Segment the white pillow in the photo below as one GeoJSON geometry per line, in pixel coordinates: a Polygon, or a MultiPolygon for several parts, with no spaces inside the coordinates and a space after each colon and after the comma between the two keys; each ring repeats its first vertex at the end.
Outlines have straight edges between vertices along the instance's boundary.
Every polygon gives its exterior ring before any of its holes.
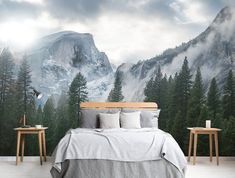
{"type": "Polygon", "coordinates": [[[121,112],[120,117],[121,127],[124,128],[128,129],[141,128],[140,123],[140,111],[136,111],[138,112],[133,112],[127,113],[121,112]]]}
{"type": "Polygon", "coordinates": [[[99,113],[100,127],[101,128],[105,129],[114,128],[120,128],[120,122],[119,120],[120,112],[116,112],[118,113],[99,113]]]}
{"type": "Polygon", "coordinates": [[[161,109],[156,109],[158,110],[151,112],[153,113],[153,117],[152,121],[153,127],[158,128],[158,120],[160,113],[161,109]]]}

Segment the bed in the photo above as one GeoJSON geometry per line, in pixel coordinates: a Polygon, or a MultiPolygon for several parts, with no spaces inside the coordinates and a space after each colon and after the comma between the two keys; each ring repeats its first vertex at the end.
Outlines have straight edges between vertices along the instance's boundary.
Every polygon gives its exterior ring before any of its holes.
{"type": "MultiPolygon", "coordinates": [[[[158,104],[150,102],[138,102],[134,103],[114,102],[111,103],[107,102],[103,103],[99,102],[88,102],[80,104],[85,120],[81,120],[82,128],[72,129],[62,138],[53,153],[52,158],[52,165],[51,174],[53,178],[185,178],[186,163],[187,163],[184,155],[177,143],[171,135],[159,129],[158,130],[156,113],[158,104]],[[95,114],[110,111],[117,113],[140,112],[140,118],[139,118],[141,127],[133,128],[107,128],[109,129],[100,128],[99,118],[90,120],[92,112],[94,116],[95,114]],[[153,113],[151,116],[152,127],[150,127],[149,122],[143,121],[149,113],[153,113]]],[[[120,125],[124,125],[122,122],[120,125]]]]}

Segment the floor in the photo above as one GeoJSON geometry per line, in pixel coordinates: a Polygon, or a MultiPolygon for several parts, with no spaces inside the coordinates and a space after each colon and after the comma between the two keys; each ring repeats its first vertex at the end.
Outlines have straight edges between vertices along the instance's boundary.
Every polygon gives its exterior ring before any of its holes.
{"type": "Polygon", "coordinates": [[[3,178],[51,178],[50,172],[51,163],[49,162],[43,163],[43,164],[41,167],[38,159],[38,161],[32,160],[26,160],[22,163],[19,163],[18,167],[17,165],[16,167],[15,161],[0,161],[0,177],[3,178]]]}
{"type": "MultiPolygon", "coordinates": [[[[44,162],[42,166],[41,167],[38,160],[34,158],[30,159],[30,158],[26,159],[23,163],[20,163],[17,167],[12,157],[12,159],[4,159],[0,158],[0,168],[1,178],[51,178],[50,173],[51,164],[49,161],[45,163],[44,162]]],[[[209,162],[209,158],[201,157],[196,160],[197,161],[196,165],[192,165],[192,163],[189,163],[188,166],[186,173],[186,178],[235,178],[235,158],[230,158],[232,157],[226,158],[221,158],[220,160],[220,164],[218,167],[215,162],[215,158],[214,157],[214,162],[209,162]]]]}
{"type": "Polygon", "coordinates": [[[216,164],[216,160],[214,157],[212,162],[209,161],[209,157],[199,157],[201,158],[197,158],[197,160],[196,165],[192,165],[192,161],[191,163],[188,163],[186,174],[186,178],[235,178],[235,158],[233,157],[224,157],[220,158],[220,164],[218,167],[216,164]]]}

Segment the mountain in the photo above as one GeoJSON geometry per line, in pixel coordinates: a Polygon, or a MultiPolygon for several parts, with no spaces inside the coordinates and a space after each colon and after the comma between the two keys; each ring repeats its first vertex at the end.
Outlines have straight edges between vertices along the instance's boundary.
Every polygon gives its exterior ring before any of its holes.
{"type": "MultiPolygon", "coordinates": [[[[60,95],[62,91],[67,92],[70,84],[73,79],[78,72],[80,72],[86,77],[89,95],[90,100],[104,100],[107,96],[111,86],[114,74],[112,67],[105,53],[101,52],[96,48],[92,35],[87,33],[80,33],[69,31],[64,31],[49,35],[44,37],[38,40],[31,48],[26,51],[26,56],[29,63],[31,67],[32,73],[32,78],[33,86],[46,95],[49,96],[53,94],[55,97],[60,95]],[[74,58],[76,54],[77,58],[74,58]]],[[[44,97],[45,99],[48,97],[44,97]]]]}
{"type": "MultiPolygon", "coordinates": [[[[194,76],[197,67],[200,67],[206,88],[213,77],[217,78],[220,87],[223,85],[228,72],[231,68],[235,73],[235,9],[230,7],[226,7],[221,10],[208,28],[195,38],[172,49],[165,50],[162,54],[147,60],[140,61],[135,64],[125,63],[117,67],[110,63],[108,58],[104,52],[100,52],[96,47],[92,35],[87,33],[79,33],[71,31],[63,31],[46,36],[40,39],[30,48],[23,53],[17,54],[17,58],[25,54],[30,64],[32,72],[32,85],[46,96],[43,102],[50,96],[54,95],[56,99],[63,92],[67,92],[70,84],[77,73],[80,72],[86,77],[89,95],[89,99],[93,101],[105,101],[113,85],[115,70],[122,72],[123,83],[123,93],[125,101],[142,101],[144,98],[143,90],[147,82],[153,75],[160,64],[163,74],[172,75],[179,71],[186,55],[189,62],[189,66],[194,76]]],[[[16,59],[16,64],[20,61],[16,59]]]]}
{"type": "Polygon", "coordinates": [[[126,101],[140,101],[144,99],[143,91],[147,81],[151,78],[159,65],[161,66],[162,72],[163,74],[172,75],[179,71],[182,65],[183,61],[186,55],[189,62],[189,66],[193,74],[195,74],[197,67],[200,67],[206,88],[213,77],[217,78],[220,88],[224,82],[228,72],[231,68],[235,73],[235,13],[235,9],[231,7],[224,7],[218,14],[214,20],[208,28],[198,36],[196,38],[173,49],[169,49],[165,51],[160,55],[144,61],[140,61],[136,64],[123,64],[119,66],[117,70],[123,72],[123,92],[126,101]]]}

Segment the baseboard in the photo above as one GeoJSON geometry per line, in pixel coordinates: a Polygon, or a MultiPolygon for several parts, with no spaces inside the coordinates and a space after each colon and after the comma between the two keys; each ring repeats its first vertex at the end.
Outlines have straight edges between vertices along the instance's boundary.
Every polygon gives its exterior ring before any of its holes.
{"type": "MultiPolygon", "coordinates": [[[[222,161],[235,161],[235,157],[231,156],[221,156],[218,158],[222,161]]],[[[198,160],[202,159],[201,160],[205,159],[209,159],[209,156],[197,156],[196,158],[197,160],[200,159],[198,160]]],[[[213,160],[214,159],[217,157],[213,156],[213,160]]],[[[193,157],[194,156],[191,156],[191,160],[193,157]]],[[[187,155],[186,158],[188,158],[187,155]]]]}
{"type": "MultiPolygon", "coordinates": [[[[16,161],[16,157],[14,156],[0,156],[0,161],[16,161]]],[[[39,159],[39,156],[24,156],[24,161],[30,161],[28,162],[33,161],[31,162],[35,161],[39,161],[40,157],[39,159]]],[[[47,156],[47,160],[50,161],[51,159],[51,157],[49,156],[47,156]]]]}

